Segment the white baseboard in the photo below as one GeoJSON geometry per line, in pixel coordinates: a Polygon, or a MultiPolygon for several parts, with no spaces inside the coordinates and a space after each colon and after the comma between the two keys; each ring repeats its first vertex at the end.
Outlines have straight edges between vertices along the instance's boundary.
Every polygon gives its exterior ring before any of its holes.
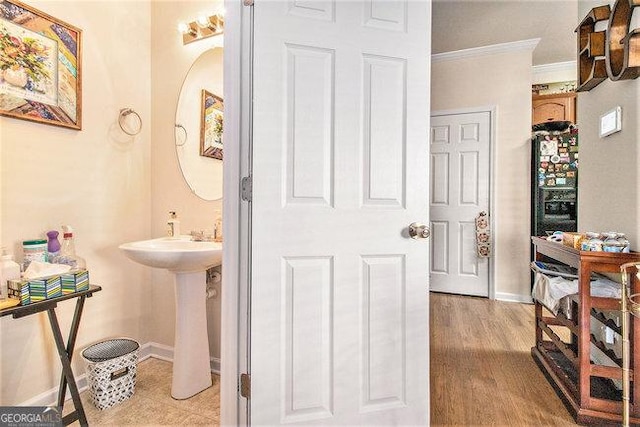
{"type": "MultiPolygon", "coordinates": [[[[139,361],[145,360],[151,357],[169,362],[173,362],[173,355],[174,351],[173,347],[153,342],[149,342],[142,345],[139,350],[139,361]]],[[[17,406],[51,406],[57,403],[58,388],[55,387],[21,403],[17,406]]],[[[82,375],[77,375],[74,373],[79,392],[85,391],[88,387],[86,375],[83,371],[82,375]]],[[[220,375],[220,358],[210,357],[210,368],[212,373],[220,375]]],[[[72,399],[68,390],[64,401],[72,399]]]]}
{"type": "Polygon", "coordinates": [[[497,300],[508,302],[512,302],[525,303],[532,304],[533,302],[531,295],[526,295],[509,293],[497,292],[496,291],[495,298],[497,300]]]}

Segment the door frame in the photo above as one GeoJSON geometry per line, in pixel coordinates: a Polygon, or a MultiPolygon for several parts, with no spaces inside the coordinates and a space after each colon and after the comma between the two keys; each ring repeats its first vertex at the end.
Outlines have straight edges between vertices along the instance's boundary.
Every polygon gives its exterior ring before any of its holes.
{"type": "Polygon", "coordinates": [[[495,201],[496,191],[495,187],[496,183],[494,174],[495,172],[496,141],[497,105],[489,105],[487,106],[481,106],[431,111],[430,118],[433,117],[454,115],[480,113],[489,113],[489,135],[490,139],[489,144],[489,207],[490,219],[491,241],[491,257],[489,257],[488,297],[491,301],[496,299],[495,278],[496,271],[495,268],[496,238],[499,234],[497,229],[498,221],[496,220],[495,209],[496,205],[495,201]]]}
{"type": "Polygon", "coordinates": [[[240,373],[251,372],[248,363],[250,333],[249,328],[250,298],[250,226],[251,204],[241,200],[241,182],[243,177],[250,176],[251,166],[251,76],[253,16],[253,5],[235,0],[224,0],[225,14],[224,76],[240,76],[240,78],[224,78],[225,114],[224,139],[225,145],[223,176],[223,234],[225,238],[223,248],[221,303],[220,425],[248,425],[250,421],[248,400],[240,396],[239,387],[240,373]]]}

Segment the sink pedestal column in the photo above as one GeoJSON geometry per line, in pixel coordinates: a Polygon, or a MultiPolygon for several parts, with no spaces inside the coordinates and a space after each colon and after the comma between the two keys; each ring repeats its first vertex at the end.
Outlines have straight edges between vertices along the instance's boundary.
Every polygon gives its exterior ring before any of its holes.
{"type": "Polygon", "coordinates": [[[186,399],[204,390],[212,385],[206,315],[206,272],[175,272],[176,316],[172,386],[171,396],[176,399],[186,399]]]}

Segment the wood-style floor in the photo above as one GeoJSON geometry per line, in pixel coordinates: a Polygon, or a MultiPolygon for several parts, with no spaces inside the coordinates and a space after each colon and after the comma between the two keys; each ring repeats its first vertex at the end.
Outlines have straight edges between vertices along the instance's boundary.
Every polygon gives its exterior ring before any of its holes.
{"type": "Polygon", "coordinates": [[[472,426],[483,425],[506,426],[573,426],[577,425],[529,354],[534,342],[534,305],[495,301],[479,298],[430,293],[430,360],[431,426],[472,426]]]}

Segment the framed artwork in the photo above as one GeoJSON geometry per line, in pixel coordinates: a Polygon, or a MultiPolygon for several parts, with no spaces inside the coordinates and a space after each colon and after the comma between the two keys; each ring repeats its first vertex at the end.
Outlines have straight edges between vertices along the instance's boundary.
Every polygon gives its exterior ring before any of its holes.
{"type": "Polygon", "coordinates": [[[0,0],[0,115],[81,130],[81,30],[16,0],[0,0]]]}
{"type": "Polygon", "coordinates": [[[223,159],[223,112],[224,108],[223,99],[203,89],[202,92],[201,109],[200,144],[200,155],[203,156],[221,160],[223,159]]]}

